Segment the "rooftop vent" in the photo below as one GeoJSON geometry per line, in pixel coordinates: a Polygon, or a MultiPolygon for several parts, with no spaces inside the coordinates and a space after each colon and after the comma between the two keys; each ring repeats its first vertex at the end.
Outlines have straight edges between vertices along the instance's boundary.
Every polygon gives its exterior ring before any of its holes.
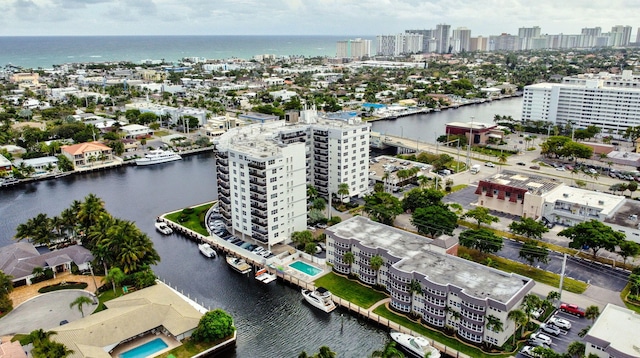
{"type": "Polygon", "coordinates": [[[599,200],[598,203],[600,205],[604,205],[604,201],[603,200],[599,200]]]}
{"type": "Polygon", "coordinates": [[[567,193],[563,193],[563,197],[568,198],[569,196],[569,194],[567,193]]]}

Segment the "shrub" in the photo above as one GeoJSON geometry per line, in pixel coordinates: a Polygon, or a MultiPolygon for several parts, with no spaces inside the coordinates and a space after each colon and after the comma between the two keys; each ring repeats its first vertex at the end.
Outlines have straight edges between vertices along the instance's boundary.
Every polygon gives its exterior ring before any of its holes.
{"type": "Polygon", "coordinates": [[[182,210],[183,215],[184,214],[188,215],[194,213],[194,208],[188,207],[182,210]]]}
{"type": "Polygon", "coordinates": [[[220,309],[215,309],[217,310],[210,311],[203,315],[197,327],[192,334],[192,339],[198,342],[211,342],[231,336],[235,330],[232,317],[224,311],[220,309]]]}
{"type": "Polygon", "coordinates": [[[81,282],[62,282],[60,283],[55,285],[47,286],[43,287],[38,290],[39,293],[44,293],[68,289],[84,289],[88,286],[87,283],[81,282]]]}

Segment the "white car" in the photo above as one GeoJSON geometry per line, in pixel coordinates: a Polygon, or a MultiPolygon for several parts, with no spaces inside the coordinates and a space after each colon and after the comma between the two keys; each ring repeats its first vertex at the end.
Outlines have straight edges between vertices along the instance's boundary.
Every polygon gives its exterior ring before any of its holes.
{"type": "Polygon", "coordinates": [[[540,341],[544,343],[549,346],[552,344],[552,339],[548,336],[542,333],[538,332],[531,334],[530,339],[533,340],[540,341]]]}
{"type": "Polygon", "coordinates": [[[548,323],[565,330],[570,330],[571,328],[571,322],[565,319],[560,318],[556,317],[551,317],[548,321],[548,323]]]}
{"type": "Polygon", "coordinates": [[[495,167],[495,164],[491,162],[487,162],[486,161],[485,166],[493,168],[495,167]]]}
{"type": "Polygon", "coordinates": [[[527,345],[525,346],[524,346],[520,352],[522,354],[526,356],[535,357],[537,357],[537,355],[538,354],[534,353],[534,346],[527,345]]]}
{"type": "Polygon", "coordinates": [[[542,323],[540,326],[540,329],[546,333],[556,336],[558,336],[561,332],[560,327],[559,329],[556,325],[542,323]]]}

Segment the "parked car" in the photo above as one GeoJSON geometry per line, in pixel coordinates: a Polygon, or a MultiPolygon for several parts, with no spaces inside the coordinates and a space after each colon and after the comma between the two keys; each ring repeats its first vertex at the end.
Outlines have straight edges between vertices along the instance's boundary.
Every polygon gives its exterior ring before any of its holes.
{"type": "Polygon", "coordinates": [[[571,329],[571,324],[568,320],[556,317],[552,317],[548,320],[547,324],[553,324],[553,325],[565,330],[567,330],[571,329]]]}
{"type": "Polygon", "coordinates": [[[485,166],[493,168],[495,167],[495,164],[491,162],[487,162],[486,161],[485,166]]]}
{"type": "Polygon", "coordinates": [[[541,325],[540,323],[540,328],[543,332],[556,336],[558,336],[561,332],[560,327],[559,329],[556,325],[542,323],[541,325]]]}
{"type": "Polygon", "coordinates": [[[549,346],[552,344],[552,339],[548,336],[542,333],[538,332],[531,334],[530,339],[536,341],[540,341],[549,346]]]}
{"type": "Polygon", "coordinates": [[[540,168],[541,167],[537,165],[533,165],[529,167],[531,168],[529,169],[539,170],[540,168]]]}
{"type": "Polygon", "coordinates": [[[518,162],[517,165],[524,166],[526,166],[526,163],[522,162],[518,162]]]}
{"type": "Polygon", "coordinates": [[[577,305],[573,304],[567,304],[563,303],[560,307],[560,310],[580,317],[584,317],[585,315],[585,311],[578,307],[577,305]]]}
{"type": "Polygon", "coordinates": [[[525,345],[520,352],[522,354],[526,356],[533,357],[538,357],[538,355],[534,352],[534,348],[536,347],[529,345],[525,345]]]}

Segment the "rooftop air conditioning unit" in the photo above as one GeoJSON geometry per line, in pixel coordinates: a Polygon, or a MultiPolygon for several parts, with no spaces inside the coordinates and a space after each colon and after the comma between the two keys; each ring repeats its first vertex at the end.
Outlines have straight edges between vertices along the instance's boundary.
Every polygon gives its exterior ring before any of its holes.
{"type": "Polygon", "coordinates": [[[563,193],[563,197],[568,198],[569,196],[569,194],[567,193],[563,193]]]}
{"type": "Polygon", "coordinates": [[[604,201],[603,200],[599,200],[598,203],[600,205],[604,205],[604,201]]]}

